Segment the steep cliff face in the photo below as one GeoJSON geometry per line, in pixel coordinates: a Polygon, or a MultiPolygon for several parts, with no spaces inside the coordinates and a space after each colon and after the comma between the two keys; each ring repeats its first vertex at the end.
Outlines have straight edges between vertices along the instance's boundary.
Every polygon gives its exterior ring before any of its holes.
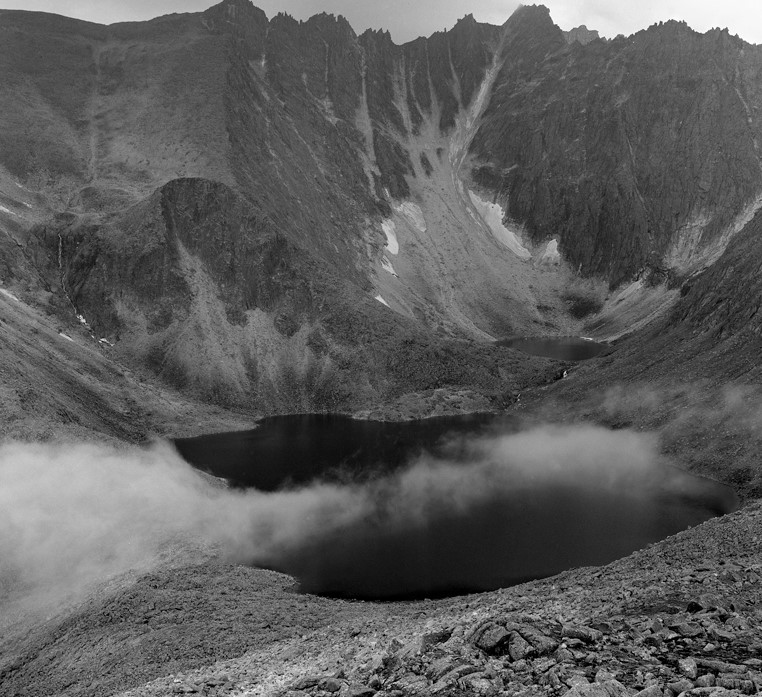
{"type": "Polygon", "coordinates": [[[529,236],[538,241],[558,234],[564,256],[585,274],[603,274],[615,286],[648,266],[672,268],[677,274],[688,274],[716,259],[730,236],[739,230],[759,204],[762,181],[759,145],[762,129],[759,117],[762,50],[718,30],[700,36],[682,23],[668,22],[627,38],[566,46],[548,16],[535,8],[525,8],[527,45],[507,44],[506,60],[471,150],[485,163],[475,171],[475,176],[508,203],[509,216],[526,223],[529,236]]]}

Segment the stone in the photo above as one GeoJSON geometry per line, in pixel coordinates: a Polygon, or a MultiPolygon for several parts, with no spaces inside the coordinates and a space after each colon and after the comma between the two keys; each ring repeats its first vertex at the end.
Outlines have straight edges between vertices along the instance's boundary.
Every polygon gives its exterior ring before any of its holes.
{"type": "Polygon", "coordinates": [[[478,668],[469,664],[460,664],[446,673],[436,677],[436,681],[444,681],[450,683],[468,675],[479,672],[478,668]]]}
{"type": "Polygon", "coordinates": [[[718,677],[716,681],[716,686],[731,690],[737,690],[745,694],[753,694],[755,691],[755,687],[753,681],[744,679],[740,677],[718,677]]]}
{"type": "Polygon", "coordinates": [[[555,669],[551,669],[544,675],[542,679],[552,688],[556,690],[562,687],[562,683],[560,677],[555,669]]]}
{"type": "Polygon", "coordinates": [[[712,673],[708,673],[698,677],[695,681],[696,687],[713,687],[715,684],[715,677],[712,673]]]}
{"type": "Polygon", "coordinates": [[[747,668],[743,665],[731,663],[716,659],[710,659],[701,657],[696,660],[699,667],[703,668],[716,673],[725,673],[742,674],[746,672],[747,668]]]}
{"type": "Polygon", "coordinates": [[[554,657],[558,663],[569,662],[574,662],[574,655],[571,651],[566,648],[560,648],[554,653],[554,657]]]}
{"type": "Polygon", "coordinates": [[[506,641],[510,635],[506,629],[497,625],[487,628],[475,642],[476,646],[487,653],[496,653],[506,641]]]}
{"type": "Polygon", "coordinates": [[[291,686],[291,690],[298,691],[308,690],[320,684],[324,677],[322,676],[305,676],[295,681],[291,686]]]}
{"type": "Polygon", "coordinates": [[[559,642],[547,636],[532,626],[521,627],[519,631],[522,637],[530,643],[536,651],[539,656],[553,652],[559,646],[559,642]]]}
{"type": "Polygon", "coordinates": [[[604,669],[600,669],[596,672],[594,680],[596,683],[600,683],[607,682],[616,678],[614,674],[604,669]]]}
{"type": "Polygon", "coordinates": [[[629,692],[626,687],[616,680],[611,680],[606,682],[591,684],[577,684],[565,693],[563,697],[629,697],[629,692]]]}
{"type": "Polygon", "coordinates": [[[562,628],[562,635],[571,639],[578,639],[586,643],[594,643],[602,640],[603,636],[602,632],[588,627],[580,626],[564,625],[562,628]]]}
{"type": "Polygon", "coordinates": [[[690,680],[695,680],[698,675],[698,666],[696,660],[692,658],[686,658],[678,660],[678,669],[680,673],[690,680]]]}
{"type": "Polygon", "coordinates": [[[345,697],[372,697],[376,694],[376,690],[366,686],[358,685],[350,685],[345,697]]]}
{"type": "Polygon", "coordinates": [[[654,684],[643,689],[636,693],[635,697],[663,697],[663,691],[658,684],[654,684]]]}
{"type": "Polygon", "coordinates": [[[466,677],[460,680],[459,683],[462,687],[470,692],[482,695],[487,695],[496,693],[498,691],[498,687],[490,680],[484,677],[479,677],[477,673],[476,675],[466,677]]]}
{"type": "Polygon", "coordinates": [[[677,695],[688,690],[691,690],[694,686],[693,682],[685,678],[680,680],[667,683],[667,688],[668,688],[677,695]]]}
{"type": "Polygon", "coordinates": [[[524,639],[518,632],[511,632],[508,644],[508,652],[512,660],[515,661],[521,660],[534,653],[535,651],[531,644],[524,639]]]}
{"type": "Polygon", "coordinates": [[[440,644],[450,639],[453,633],[452,628],[445,628],[435,631],[431,631],[423,634],[421,638],[422,651],[425,651],[429,648],[435,645],[440,644]]]}
{"type": "Polygon", "coordinates": [[[329,677],[321,680],[318,686],[322,690],[326,692],[333,693],[339,692],[343,685],[342,681],[336,678],[329,677]]]}
{"type": "Polygon", "coordinates": [[[682,637],[691,638],[701,635],[703,631],[700,625],[692,623],[680,623],[669,627],[682,637]]]}

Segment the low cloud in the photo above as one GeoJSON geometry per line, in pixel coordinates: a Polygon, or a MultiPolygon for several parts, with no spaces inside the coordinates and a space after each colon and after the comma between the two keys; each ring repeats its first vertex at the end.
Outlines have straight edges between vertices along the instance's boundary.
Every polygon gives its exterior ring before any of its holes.
{"type": "MultiPolygon", "coordinates": [[[[452,457],[421,457],[401,471],[358,484],[315,482],[299,489],[268,493],[225,489],[184,463],[169,444],[124,448],[79,444],[3,444],[0,451],[0,601],[23,597],[72,598],[99,582],[129,570],[150,568],[161,552],[185,542],[211,546],[228,560],[280,569],[299,576],[307,590],[352,594],[352,585],[373,595],[373,580],[385,572],[389,580],[378,593],[398,596],[410,587],[437,592],[468,586],[468,568],[482,563],[488,576],[497,550],[515,547],[518,555],[533,547],[521,530],[522,516],[535,514],[538,506],[556,505],[558,526],[535,534],[546,535],[549,546],[580,513],[565,505],[570,491],[582,492],[588,502],[611,500],[610,508],[622,507],[628,500],[639,511],[655,491],[680,488],[686,483],[664,468],[652,436],[592,427],[542,428],[511,435],[492,434],[452,446],[452,457]],[[495,526],[507,528],[508,533],[495,531],[495,526]]],[[[602,525],[596,512],[582,527],[591,534],[602,525]]],[[[622,529],[637,542],[642,522],[622,529]]],[[[485,578],[484,585],[495,584],[495,578],[485,578]]],[[[546,572],[541,563],[534,574],[546,572]]]]}

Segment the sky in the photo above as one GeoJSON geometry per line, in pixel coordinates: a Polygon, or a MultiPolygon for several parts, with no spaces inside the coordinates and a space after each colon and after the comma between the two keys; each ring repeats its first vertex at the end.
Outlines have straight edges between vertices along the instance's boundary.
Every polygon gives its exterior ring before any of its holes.
{"type": "MultiPolygon", "coordinates": [[[[728,28],[749,42],[762,44],[762,0],[595,0],[537,0],[550,8],[554,21],[564,30],[583,24],[607,37],[613,37],[620,33],[629,35],[656,22],[671,19],[684,20],[697,31],[704,32],[714,27],[728,28]]],[[[322,11],[344,15],[359,34],[369,27],[389,30],[395,42],[400,43],[450,27],[460,18],[470,13],[479,21],[501,25],[519,5],[518,0],[435,0],[413,3],[408,0],[254,0],[254,4],[264,10],[269,17],[282,10],[301,20],[322,11]]],[[[217,0],[0,0],[0,9],[21,9],[51,12],[105,24],[116,22],[142,20],[174,12],[196,12],[215,4],[217,0]]]]}

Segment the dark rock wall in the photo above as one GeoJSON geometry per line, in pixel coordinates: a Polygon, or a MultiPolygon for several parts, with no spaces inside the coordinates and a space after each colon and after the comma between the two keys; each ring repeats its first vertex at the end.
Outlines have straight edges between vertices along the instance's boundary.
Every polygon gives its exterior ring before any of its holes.
{"type": "Polygon", "coordinates": [[[627,280],[647,265],[659,266],[680,228],[703,216],[707,219],[702,245],[715,239],[762,187],[759,153],[754,141],[762,138],[760,79],[762,75],[762,50],[718,30],[701,36],[677,21],[656,26],[628,38],[565,46],[563,34],[539,8],[525,8],[512,17],[505,46],[505,62],[472,149],[483,165],[474,172],[477,180],[498,190],[496,194],[508,202],[509,216],[525,224],[536,242],[560,234],[562,254],[584,274],[606,276],[613,286],[627,280]]]}

